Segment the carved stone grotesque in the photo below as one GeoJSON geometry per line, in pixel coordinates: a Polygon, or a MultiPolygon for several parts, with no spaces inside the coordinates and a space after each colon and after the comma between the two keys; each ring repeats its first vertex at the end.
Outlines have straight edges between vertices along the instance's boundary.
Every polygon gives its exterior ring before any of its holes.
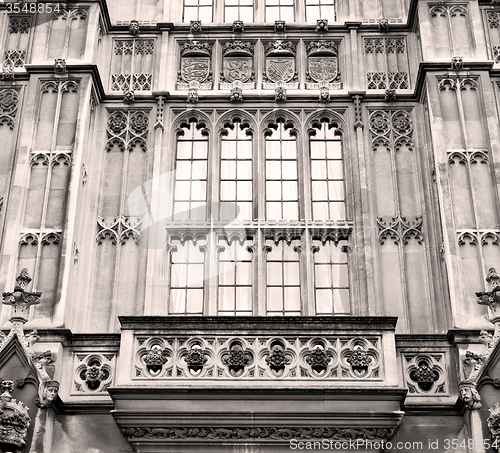
{"type": "Polygon", "coordinates": [[[385,91],[385,95],[384,100],[387,102],[395,101],[396,99],[396,90],[394,89],[388,89],[385,91]]]}
{"type": "Polygon", "coordinates": [[[252,356],[249,352],[244,350],[242,346],[238,343],[232,344],[228,353],[222,355],[221,359],[223,364],[227,366],[230,372],[233,376],[237,376],[242,374],[246,365],[250,364],[253,360],[252,356]]]}
{"type": "Polygon", "coordinates": [[[470,410],[475,410],[481,408],[481,399],[479,393],[478,393],[474,383],[470,381],[462,381],[459,385],[459,389],[460,393],[459,397],[470,410]]]}
{"type": "Polygon", "coordinates": [[[123,92],[123,102],[126,103],[131,103],[135,101],[135,96],[134,92],[130,90],[127,90],[123,92]]]}
{"type": "Polygon", "coordinates": [[[230,101],[233,102],[239,102],[243,101],[242,89],[237,87],[231,89],[230,101]]]}
{"type": "Polygon", "coordinates": [[[277,20],[276,22],[275,20],[274,31],[277,32],[285,32],[286,30],[286,22],[281,20],[277,20]]]}
{"type": "Polygon", "coordinates": [[[316,28],[315,31],[318,32],[328,31],[328,20],[326,19],[318,19],[316,24],[316,28]]]}
{"type": "Polygon", "coordinates": [[[65,59],[55,59],[54,62],[54,73],[59,74],[66,74],[67,72],[66,63],[65,59]]]}
{"type": "Polygon", "coordinates": [[[451,62],[451,69],[459,70],[464,68],[464,65],[463,58],[459,56],[453,56],[451,62]]]}
{"type": "Polygon", "coordinates": [[[312,351],[306,355],[305,360],[307,364],[311,366],[312,370],[319,374],[320,374],[327,370],[329,364],[332,358],[325,352],[324,348],[318,345],[312,351]]]}
{"type": "Polygon", "coordinates": [[[202,32],[202,24],[201,20],[191,20],[190,23],[190,33],[197,33],[202,32]]]}
{"type": "Polygon", "coordinates": [[[234,21],[232,27],[232,32],[243,32],[244,30],[244,25],[243,21],[237,20],[238,21],[234,21]]]}
{"type": "Polygon", "coordinates": [[[28,408],[24,406],[22,402],[18,402],[12,398],[12,394],[15,384],[11,381],[1,381],[0,388],[1,393],[0,398],[0,444],[3,451],[8,452],[19,453],[25,445],[27,433],[31,422],[28,412],[28,408]]]}
{"type": "Polygon", "coordinates": [[[380,18],[378,21],[379,31],[388,31],[389,29],[389,20],[386,18],[380,18]]]}
{"type": "Polygon", "coordinates": [[[158,345],[154,345],[146,354],[143,359],[149,371],[153,374],[157,374],[161,371],[162,367],[168,360],[168,350],[162,349],[158,345]]]}
{"type": "Polygon", "coordinates": [[[464,373],[466,379],[470,379],[474,373],[478,371],[485,359],[484,354],[477,354],[469,350],[465,352],[465,357],[462,361],[464,373]]]}
{"type": "Polygon", "coordinates": [[[328,87],[322,87],[320,90],[319,98],[320,102],[326,103],[330,101],[330,93],[328,87]]]}
{"type": "Polygon", "coordinates": [[[11,319],[11,322],[19,321],[23,323],[28,322],[28,314],[29,308],[33,305],[40,304],[39,299],[41,295],[41,292],[33,291],[28,292],[25,289],[31,281],[27,269],[22,269],[19,275],[16,279],[16,285],[13,292],[3,292],[3,305],[13,305],[13,315],[11,319]]]}
{"type": "Polygon", "coordinates": [[[187,95],[187,101],[190,103],[195,103],[199,101],[199,97],[197,89],[190,88],[187,95]]]}
{"type": "Polygon", "coordinates": [[[489,430],[491,434],[491,438],[492,442],[496,442],[497,446],[500,442],[500,408],[499,403],[496,403],[494,407],[489,409],[490,414],[487,420],[487,425],[489,430]]]}
{"type": "Polygon", "coordinates": [[[129,25],[129,33],[133,35],[136,35],[140,30],[140,26],[138,21],[136,20],[132,20],[129,25]]]}
{"type": "Polygon", "coordinates": [[[192,347],[184,358],[184,360],[188,366],[191,372],[197,373],[201,371],[208,360],[205,351],[199,346],[196,345],[192,347]]]}
{"type": "Polygon", "coordinates": [[[44,353],[33,356],[33,362],[39,373],[40,377],[44,380],[50,380],[53,373],[54,367],[53,365],[54,361],[51,351],[47,349],[44,353]]]}
{"type": "Polygon", "coordinates": [[[285,102],[287,99],[286,89],[282,87],[277,87],[275,90],[275,101],[278,102],[285,102]]]}
{"type": "Polygon", "coordinates": [[[56,398],[58,394],[59,388],[60,385],[58,381],[52,380],[48,380],[42,382],[39,389],[39,394],[37,402],[38,407],[43,408],[48,408],[56,398]]]}

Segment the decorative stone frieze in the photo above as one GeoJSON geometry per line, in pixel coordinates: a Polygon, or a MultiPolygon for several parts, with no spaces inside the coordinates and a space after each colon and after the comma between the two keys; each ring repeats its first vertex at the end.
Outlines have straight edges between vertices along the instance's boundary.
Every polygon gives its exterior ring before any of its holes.
{"type": "Polygon", "coordinates": [[[406,145],[410,150],[413,150],[413,125],[411,119],[410,112],[405,110],[387,111],[378,110],[370,112],[370,129],[372,140],[372,148],[375,152],[380,146],[389,149],[393,148],[397,152],[402,145],[406,145]]]}
{"type": "Polygon", "coordinates": [[[406,244],[413,238],[421,245],[423,241],[422,226],[422,216],[418,216],[412,221],[408,220],[404,217],[398,216],[386,221],[381,217],[377,215],[377,224],[379,232],[379,243],[384,244],[389,238],[396,244],[406,244]]]}
{"type": "Polygon", "coordinates": [[[115,353],[91,353],[75,352],[74,359],[75,368],[74,375],[74,384],[73,395],[83,393],[91,395],[106,394],[106,390],[112,384],[115,364],[115,353]]]}
{"type": "Polygon", "coordinates": [[[246,441],[250,439],[257,440],[279,440],[287,442],[291,439],[304,440],[319,440],[323,439],[336,440],[362,439],[366,440],[377,441],[388,439],[394,434],[395,429],[382,427],[360,428],[317,427],[313,428],[283,427],[207,427],[153,427],[121,428],[122,433],[131,441],[138,439],[207,440],[239,440],[246,441]]]}
{"type": "Polygon", "coordinates": [[[292,337],[229,337],[210,336],[198,337],[142,336],[136,338],[135,367],[134,379],[219,379],[265,379],[270,380],[278,378],[304,379],[353,380],[380,380],[381,355],[380,346],[380,338],[338,337],[313,338],[309,339],[292,337]]]}
{"type": "Polygon", "coordinates": [[[5,89],[0,91],[0,125],[6,125],[12,130],[14,129],[15,119],[18,109],[18,104],[19,96],[17,91],[12,89],[5,89]]]}
{"type": "Polygon", "coordinates": [[[141,235],[141,228],[142,220],[128,216],[121,215],[115,218],[114,218],[112,222],[106,223],[102,217],[98,216],[97,221],[98,231],[96,237],[97,243],[101,244],[105,238],[109,238],[115,245],[119,243],[123,244],[128,239],[133,238],[137,245],[140,243],[141,235]]]}

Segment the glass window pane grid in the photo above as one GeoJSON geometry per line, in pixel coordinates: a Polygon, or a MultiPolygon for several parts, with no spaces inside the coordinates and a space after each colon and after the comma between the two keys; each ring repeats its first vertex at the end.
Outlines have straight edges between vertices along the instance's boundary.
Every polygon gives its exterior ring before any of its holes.
{"type": "Polygon", "coordinates": [[[223,241],[224,251],[219,254],[219,273],[218,310],[219,315],[252,315],[251,280],[252,264],[251,255],[246,249],[250,241],[246,241],[242,244],[234,240],[230,245],[225,241],[223,241]],[[249,278],[242,278],[241,271],[244,271],[243,267],[247,267],[250,272],[249,278]],[[242,298],[246,295],[246,303],[242,298]],[[225,296],[223,300],[222,294],[225,296]]]}
{"type": "Polygon", "coordinates": [[[301,315],[300,286],[299,257],[298,253],[294,251],[294,248],[300,241],[294,241],[289,245],[283,240],[276,245],[270,240],[266,240],[266,244],[273,248],[267,255],[267,307],[266,311],[267,315],[301,315]],[[294,298],[289,296],[293,294],[294,298]]]}
{"type": "Polygon", "coordinates": [[[313,207],[313,220],[341,220],[345,219],[345,191],[344,193],[342,158],[341,153],[335,153],[335,145],[340,145],[340,140],[335,140],[331,138],[332,132],[327,129],[327,122],[322,123],[322,130],[317,132],[317,136],[311,136],[310,141],[311,171],[311,188],[313,207]]]}
{"type": "Polygon", "coordinates": [[[177,251],[172,252],[172,257],[170,281],[170,313],[177,314],[203,314],[203,301],[204,279],[199,277],[204,275],[204,253],[191,241],[187,241],[183,244],[177,245],[177,251]]]}
{"type": "Polygon", "coordinates": [[[312,242],[319,247],[319,251],[315,253],[315,286],[316,314],[350,313],[347,259],[347,255],[341,250],[346,241],[340,241],[337,246],[330,240],[323,245],[317,239],[312,242]]]}
{"type": "Polygon", "coordinates": [[[290,22],[294,22],[294,5],[293,0],[266,0],[266,6],[265,10],[266,15],[265,20],[267,22],[273,22],[277,20],[282,20],[290,22]]]}
{"type": "Polygon", "coordinates": [[[253,22],[253,0],[226,0],[225,6],[224,21],[230,23],[236,20],[242,20],[246,22],[253,22]]]}
{"type": "Polygon", "coordinates": [[[213,0],[184,0],[183,22],[189,22],[192,20],[202,20],[207,21],[207,18],[209,18],[208,22],[212,22],[213,18],[213,0]]]}
{"type": "Polygon", "coordinates": [[[185,130],[185,134],[178,137],[174,193],[174,205],[173,216],[174,220],[201,220],[205,218],[205,214],[202,209],[195,209],[206,205],[207,197],[207,189],[208,140],[198,131],[194,122],[191,122],[189,131],[185,130]]]}
{"type": "MultiPolygon", "coordinates": [[[[222,138],[220,166],[220,193],[219,197],[221,202],[229,202],[234,201],[240,209],[238,217],[243,220],[251,220],[252,188],[253,175],[252,174],[252,158],[251,153],[246,152],[247,143],[252,143],[251,136],[246,135],[245,130],[240,130],[240,123],[235,123],[234,129],[229,131],[228,136],[222,138]]],[[[224,221],[229,213],[227,207],[227,206],[220,205],[219,219],[224,221]],[[224,215],[222,211],[224,208],[224,215]]]]}
{"type": "Polygon", "coordinates": [[[326,19],[329,21],[336,21],[335,12],[335,0],[306,0],[306,22],[314,22],[319,19],[326,19]]]}
{"type": "Polygon", "coordinates": [[[269,220],[298,220],[298,185],[297,172],[298,166],[297,157],[296,140],[285,131],[283,123],[278,123],[278,129],[270,136],[266,137],[266,218],[269,220]]]}

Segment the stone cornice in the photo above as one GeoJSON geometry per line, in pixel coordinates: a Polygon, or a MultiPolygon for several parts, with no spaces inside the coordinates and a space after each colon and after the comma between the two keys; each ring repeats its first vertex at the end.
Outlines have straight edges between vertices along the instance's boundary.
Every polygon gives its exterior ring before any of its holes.
{"type": "Polygon", "coordinates": [[[261,317],[241,316],[237,318],[229,316],[200,317],[196,316],[121,316],[119,319],[123,330],[133,329],[138,330],[163,329],[172,332],[201,331],[225,331],[234,329],[238,330],[255,331],[289,332],[293,330],[300,331],[327,331],[332,332],[347,331],[351,333],[357,330],[390,331],[394,330],[397,321],[396,317],[373,316],[369,317],[345,316],[321,316],[307,317],[289,316],[285,317],[279,316],[269,316],[261,317]]]}

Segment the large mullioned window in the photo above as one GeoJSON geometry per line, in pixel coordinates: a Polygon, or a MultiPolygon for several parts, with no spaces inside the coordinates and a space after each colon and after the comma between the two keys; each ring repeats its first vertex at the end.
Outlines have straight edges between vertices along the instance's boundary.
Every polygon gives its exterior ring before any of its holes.
{"type": "Polygon", "coordinates": [[[250,120],[235,113],[223,125],[217,134],[209,134],[208,120],[192,119],[181,123],[175,146],[172,225],[167,228],[171,249],[169,314],[237,315],[326,315],[351,313],[349,294],[348,252],[349,224],[346,203],[342,141],[337,124],[326,117],[312,121],[301,138],[297,120],[284,114],[261,123],[264,130],[259,134],[253,132],[258,128],[250,120]]]}

